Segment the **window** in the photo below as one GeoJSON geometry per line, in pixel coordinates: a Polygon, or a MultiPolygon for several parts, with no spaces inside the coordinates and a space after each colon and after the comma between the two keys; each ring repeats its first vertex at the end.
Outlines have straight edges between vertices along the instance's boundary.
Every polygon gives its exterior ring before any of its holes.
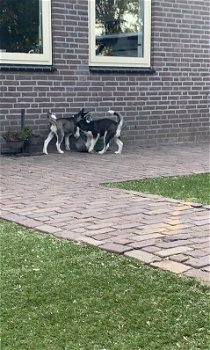
{"type": "Polygon", "coordinates": [[[150,68],[151,32],[151,0],[89,0],[89,42],[90,46],[89,61],[90,66],[121,67],[140,67],[150,68]]]}
{"type": "Polygon", "coordinates": [[[12,64],[51,65],[52,62],[51,27],[51,0],[0,0],[0,64],[12,64]]]}

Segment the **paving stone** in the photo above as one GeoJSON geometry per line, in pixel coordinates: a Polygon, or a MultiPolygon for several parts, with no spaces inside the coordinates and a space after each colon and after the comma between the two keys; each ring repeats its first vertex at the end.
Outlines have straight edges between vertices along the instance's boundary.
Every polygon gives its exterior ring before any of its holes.
{"type": "Polygon", "coordinates": [[[203,266],[202,271],[210,272],[210,265],[204,267],[203,266]]]}
{"type": "Polygon", "coordinates": [[[26,227],[33,228],[35,228],[40,225],[40,222],[36,221],[37,220],[29,219],[29,218],[14,214],[4,214],[0,217],[3,219],[15,222],[16,223],[22,225],[26,227]]]}
{"type": "Polygon", "coordinates": [[[85,227],[81,226],[82,227],[73,228],[72,231],[78,233],[84,234],[86,231],[85,227]]]}
{"type": "MultiPolygon", "coordinates": [[[[178,255],[173,255],[169,257],[170,259],[171,260],[182,263],[183,262],[187,261],[189,257],[187,255],[183,254],[176,254],[178,255]]],[[[188,255],[188,252],[187,253],[188,255]]]]}
{"type": "Polygon", "coordinates": [[[197,249],[201,249],[201,250],[205,249],[209,249],[209,242],[206,242],[202,243],[194,243],[196,244],[191,243],[188,245],[192,248],[197,249]]]}
{"type": "Polygon", "coordinates": [[[209,225],[210,223],[209,219],[207,219],[203,220],[196,221],[193,223],[197,226],[200,226],[209,225]]]}
{"type": "Polygon", "coordinates": [[[110,235],[109,235],[105,233],[104,234],[100,234],[92,235],[91,237],[96,240],[102,241],[106,239],[110,238],[110,235]]]}
{"type": "Polygon", "coordinates": [[[163,234],[157,233],[145,234],[141,234],[140,231],[136,231],[132,232],[135,234],[135,241],[145,241],[150,239],[159,238],[163,237],[163,234]]]}
{"type": "Polygon", "coordinates": [[[176,240],[171,242],[166,241],[162,241],[157,243],[157,247],[165,249],[173,248],[181,246],[188,246],[192,243],[191,242],[190,240],[176,240]]]}
{"type": "Polygon", "coordinates": [[[170,228],[169,226],[169,230],[173,232],[173,231],[187,229],[189,229],[194,225],[190,224],[174,223],[169,222],[170,228]]]}
{"type": "Polygon", "coordinates": [[[100,246],[101,242],[102,241],[98,241],[93,238],[84,236],[80,239],[81,242],[95,246],[100,246]]]}
{"type": "Polygon", "coordinates": [[[151,246],[155,245],[158,241],[158,239],[148,239],[150,240],[140,241],[134,242],[129,244],[130,246],[130,247],[138,249],[138,248],[142,248],[148,246],[152,245],[151,246]]]}
{"type": "Polygon", "coordinates": [[[37,228],[40,224],[40,222],[32,219],[26,218],[20,218],[15,221],[15,222],[24,226],[31,228],[37,228]]]}
{"type": "Polygon", "coordinates": [[[181,263],[170,260],[163,260],[159,262],[155,262],[151,264],[152,266],[156,267],[173,272],[179,274],[184,272],[190,269],[189,266],[186,265],[181,263]]]}
{"type": "Polygon", "coordinates": [[[49,216],[51,218],[55,218],[56,216],[56,212],[46,211],[47,212],[39,213],[35,213],[28,215],[27,216],[34,219],[38,220],[42,220],[42,216],[43,217],[49,216]]]}
{"type": "Polygon", "coordinates": [[[169,212],[170,212],[170,208],[168,207],[164,208],[156,209],[151,209],[147,212],[145,212],[145,215],[152,215],[152,216],[154,215],[165,214],[169,212]]]}
{"type": "Polygon", "coordinates": [[[187,260],[186,264],[187,264],[193,267],[197,268],[201,268],[209,265],[210,263],[210,255],[206,256],[205,256],[197,258],[191,258],[188,260],[187,260]]]}
{"type": "Polygon", "coordinates": [[[35,228],[37,229],[37,230],[52,234],[56,232],[58,232],[62,230],[56,227],[52,226],[45,224],[47,225],[41,225],[35,228]]]}
{"type": "Polygon", "coordinates": [[[177,246],[177,247],[165,249],[157,251],[156,254],[161,257],[169,257],[169,256],[181,253],[186,252],[190,250],[191,250],[193,249],[186,246],[177,246]]]}
{"type": "Polygon", "coordinates": [[[135,258],[146,263],[150,263],[158,261],[162,260],[161,259],[154,255],[144,251],[140,250],[132,250],[128,252],[123,253],[125,254],[124,255],[134,258],[135,258]]]}
{"type": "Polygon", "coordinates": [[[191,240],[192,243],[204,243],[208,242],[208,243],[210,247],[210,237],[206,236],[202,237],[199,237],[195,238],[197,237],[192,237],[191,240]]]}
{"type": "Polygon", "coordinates": [[[81,236],[81,234],[69,231],[60,231],[58,232],[54,232],[53,235],[58,238],[61,238],[73,241],[80,242],[82,240],[83,236],[82,234],[81,236]]]}
{"type": "Polygon", "coordinates": [[[179,232],[183,232],[184,230],[185,229],[180,229],[180,227],[176,226],[178,227],[174,226],[166,225],[164,230],[163,233],[164,235],[168,236],[172,236],[179,233],[179,232]]]}
{"type": "Polygon", "coordinates": [[[136,223],[134,222],[132,223],[122,223],[117,225],[113,225],[113,227],[120,230],[132,228],[135,228],[139,226],[139,224],[137,221],[136,223]]]}
{"type": "MultiPolygon", "coordinates": [[[[52,219],[48,216],[45,216],[43,217],[35,219],[38,221],[44,222],[48,222],[52,219]]],[[[26,216],[28,216],[27,214],[26,216]]]]}
{"type": "Polygon", "coordinates": [[[168,235],[165,239],[164,237],[164,241],[172,242],[177,241],[191,239],[192,237],[190,233],[181,233],[183,234],[179,233],[181,234],[176,234],[169,236],[168,235]]]}
{"type": "Polygon", "coordinates": [[[89,226],[87,226],[87,230],[91,230],[95,231],[100,230],[105,230],[102,232],[103,231],[99,231],[102,233],[107,232],[109,229],[112,230],[114,229],[109,227],[112,225],[105,223],[97,223],[89,226]]]}
{"type": "Polygon", "coordinates": [[[20,217],[19,215],[15,214],[9,212],[9,213],[7,212],[6,214],[4,213],[1,214],[1,218],[9,221],[13,221],[16,222],[16,219],[17,221],[20,217]]]}
{"type": "Polygon", "coordinates": [[[159,249],[159,247],[155,246],[145,246],[147,247],[142,247],[142,250],[147,252],[150,253],[154,253],[158,251],[159,249]]]}
{"type": "MultiPolygon", "coordinates": [[[[2,157],[3,169],[1,202],[5,219],[24,224],[38,226],[57,237],[61,237],[78,242],[84,241],[88,244],[104,246],[120,253],[126,253],[125,249],[139,251],[156,256],[156,251],[178,248],[182,246],[194,249],[186,252],[170,255],[171,263],[180,263],[185,254],[189,259],[205,257],[210,244],[204,239],[209,233],[209,207],[192,207],[193,203],[184,203],[179,200],[168,199],[161,196],[103,187],[99,184],[116,181],[136,179],[137,173],[139,178],[147,178],[205,172],[209,172],[209,165],[206,161],[209,153],[205,144],[198,144],[194,145],[170,145],[151,148],[140,148],[124,149],[122,156],[118,157],[110,153],[105,156],[100,156],[100,162],[98,162],[98,155],[90,155],[79,153],[64,154],[61,158],[58,154],[52,154],[45,158],[37,157],[23,157],[16,159],[2,157]],[[153,245],[148,245],[136,250],[131,247],[132,242],[140,243],[146,241],[150,244],[153,239],[153,245]],[[98,240],[94,239],[94,235],[98,235],[98,240]],[[191,237],[196,240],[191,242],[191,237]],[[165,155],[167,151],[167,163],[165,155]],[[148,165],[142,167],[144,163],[148,165]],[[174,167],[174,163],[179,165],[174,167]]],[[[208,265],[200,268],[200,272],[207,272],[208,265]]],[[[192,269],[189,264],[187,268],[192,269]]]]}
{"type": "Polygon", "coordinates": [[[188,255],[195,258],[197,257],[201,257],[205,256],[209,254],[209,249],[196,249],[198,250],[193,250],[188,252],[188,255]]]}
{"type": "Polygon", "coordinates": [[[40,213],[52,212],[53,210],[53,212],[60,209],[59,207],[50,207],[48,206],[44,208],[38,208],[33,210],[33,213],[39,214],[40,213]]]}
{"type": "Polygon", "coordinates": [[[132,242],[132,240],[126,238],[122,238],[118,236],[114,236],[116,237],[113,237],[112,241],[115,243],[122,244],[120,245],[124,245],[128,244],[132,242]]]}
{"type": "Polygon", "coordinates": [[[115,229],[113,228],[104,228],[96,230],[88,230],[87,226],[86,228],[86,232],[89,232],[89,235],[92,236],[98,235],[109,234],[112,232],[115,232],[115,229]]]}
{"type": "Polygon", "coordinates": [[[193,277],[199,279],[208,283],[210,283],[210,273],[206,271],[203,271],[199,269],[190,269],[182,274],[186,275],[184,276],[193,277]]]}
{"type": "Polygon", "coordinates": [[[166,230],[163,224],[153,224],[151,225],[146,222],[144,227],[142,228],[141,229],[142,235],[155,234],[153,233],[165,234],[165,230],[166,230]]]}
{"type": "Polygon", "coordinates": [[[127,251],[132,250],[132,248],[121,244],[114,243],[110,242],[112,243],[106,243],[102,245],[100,245],[100,249],[101,248],[108,251],[116,253],[122,254],[127,251]]]}

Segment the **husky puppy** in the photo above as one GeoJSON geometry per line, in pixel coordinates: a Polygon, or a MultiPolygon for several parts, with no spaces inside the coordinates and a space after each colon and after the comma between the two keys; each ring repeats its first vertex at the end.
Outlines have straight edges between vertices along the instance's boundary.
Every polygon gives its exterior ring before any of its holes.
{"type": "Polygon", "coordinates": [[[70,135],[74,135],[77,139],[80,135],[79,126],[78,128],[77,124],[80,120],[79,115],[77,119],[73,117],[65,118],[57,118],[55,114],[50,112],[48,112],[48,117],[50,121],[51,125],[50,126],[50,131],[48,135],[48,136],[44,142],[43,151],[44,154],[48,154],[47,149],[50,142],[53,138],[55,135],[57,139],[56,146],[58,153],[64,153],[61,149],[61,145],[64,138],[65,136],[65,146],[66,150],[70,150],[70,148],[69,139],[70,135]]]}
{"type": "Polygon", "coordinates": [[[75,115],[75,118],[81,117],[80,121],[77,124],[81,131],[85,133],[87,137],[86,147],[87,147],[89,153],[93,152],[95,146],[99,138],[103,138],[104,146],[102,150],[97,153],[104,154],[109,147],[110,140],[114,140],[118,147],[118,150],[114,153],[119,154],[122,152],[123,142],[121,141],[120,136],[123,124],[123,118],[121,114],[112,110],[109,110],[108,113],[117,117],[117,121],[107,118],[93,120],[89,113],[90,112],[84,112],[84,107],[79,113],[75,115]]]}

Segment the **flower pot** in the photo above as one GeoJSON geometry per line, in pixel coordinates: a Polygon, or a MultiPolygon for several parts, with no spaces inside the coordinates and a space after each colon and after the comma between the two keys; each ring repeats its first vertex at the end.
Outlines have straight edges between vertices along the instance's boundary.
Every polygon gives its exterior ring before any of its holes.
{"type": "Polygon", "coordinates": [[[29,145],[37,145],[39,142],[39,135],[35,134],[32,134],[32,135],[28,137],[28,141],[29,145]]]}
{"type": "Polygon", "coordinates": [[[19,153],[22,149],[24,145],[25,141],[26,140],[15,140],[11,141],[6,141],[7,144],[10,150],[15,153],[19,153]]]}

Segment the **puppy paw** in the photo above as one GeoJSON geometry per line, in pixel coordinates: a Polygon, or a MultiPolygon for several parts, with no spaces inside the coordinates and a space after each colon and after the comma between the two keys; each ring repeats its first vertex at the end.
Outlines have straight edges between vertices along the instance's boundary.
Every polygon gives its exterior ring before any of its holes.
{"type": "Polygon", "coordinates": [[[120,151],[116,151],[113,153],[117,154],[121,154],[121,152],[120,151]]]}
{"type": "Polygon", "coordinates": [[[98,151],[98,154],[102,155],[103,153],[104,155],[105,151],[104,149],[100,151],[98,151]]]}

